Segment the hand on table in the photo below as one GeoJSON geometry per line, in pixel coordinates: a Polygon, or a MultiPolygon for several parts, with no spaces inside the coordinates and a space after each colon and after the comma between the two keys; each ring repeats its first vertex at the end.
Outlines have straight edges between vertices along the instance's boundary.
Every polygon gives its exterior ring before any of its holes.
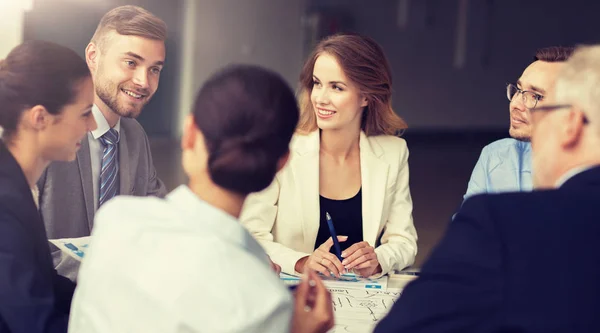
{"type": "MultiPolygon", "coordinates": [[[[332,274],[339,278],[344,271],[344,267],[338,258],[333,254],[329,252],[334,243],[331,237],[318,247],[310,256],[302,258],[296,263],[295,268],[296,272],[301,272],[308,268],[317,271],[324,275],[329,276],[332,274]]],[[[347,240],[348,236],[338,236],[338,241],[343,242],[347,240]]]]}
{"type": "Polygon", "coordinates": [[[372,246],[370,246],[368,242],[362,241],[354,244],[341,253],[344,260],[343,259],[342,264],[347,270],[352,270],[362,277],[368,277],[381,272],[381,266],[378,261],[377,256],[372,246]]]}

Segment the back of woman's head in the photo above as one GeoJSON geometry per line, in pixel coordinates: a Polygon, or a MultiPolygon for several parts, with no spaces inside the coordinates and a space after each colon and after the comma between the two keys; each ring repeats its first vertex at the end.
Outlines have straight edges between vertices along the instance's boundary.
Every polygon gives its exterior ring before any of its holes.
{"type": "Polygon", "coordinates": [[[390,65],[381,46],[373,39],[367,36],[351,33],[341,33],[324,38],[317,45],[306,61],[300,75],[300,95],[301,117],[299,127],[300,132],[311,132],[317,129],[316,116],[310,98],[313,87],[313,72],[316,60],[321,54],[327,54],[335,57],[347,78],[359,89],[360,93],[366,97],[368,104],[364,111],[361,128],[368,136],[385,134],[390,135],[396,135],[399,131],[407,128],[406,123],[392,110],[392,74],[390,65]]]}
{"type": "Polygon", "coordinates": [[[41,105],[51,114],[59,114],[64,106],[73,102],[77,94],[76,86],[82,79],[90,76],[89,70],[84,60],[69,48],[45,41],[26,41],[13,49],[4,60],[0,60],[0,126],[4,128],[3,139],[9,139],[17,129],[23,111],[34,106],[41,105]]]}
{"type": "Polygon", "coordinates": [[[293,92],[287,84],[278,74],[260,67],[248,65],[238,65],[228,67],[211,77],[201,89],[196,99],[194,110],[194,122],[203,135],[209,155],[208,168],[212,181],[224,189],[244,195],[262,190],[272,182],[282,158],[288,153],[290,141],[298,122],[299,112],[293,92]]]}

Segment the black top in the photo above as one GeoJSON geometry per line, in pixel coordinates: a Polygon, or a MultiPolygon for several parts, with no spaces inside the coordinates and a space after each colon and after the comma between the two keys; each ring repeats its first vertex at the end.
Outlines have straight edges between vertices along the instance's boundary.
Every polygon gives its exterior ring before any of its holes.
{"type": "MultiPolygon", "coordinates": [[[[340,242],[341,251],[343,251],[353,244],[359,242],[363,241],[362,216],[362,189],[360,189],[356,195],[351,198],[342,200],[333,200],[320,196],[320,224],[315,245],[315,249],[325,242],[331,235],[327,223],[325,215],[326,211],[330,214],[334,227],[338,236],[349,236],[345,242],[340,242]]],[[[335,254],[335,249],[333,246],[330,251],[333,254],[335,254]]]]}
{"type": "Polygon", "coordinates": [[[75,286],[71,281],[57,274],[53,266],[49,245],[43,223],[33,199],[32,193],[24,174],[19,165],[3,142],[0,139],[0,332],[55,333],[66,333],[71,300],[75,286]]]}

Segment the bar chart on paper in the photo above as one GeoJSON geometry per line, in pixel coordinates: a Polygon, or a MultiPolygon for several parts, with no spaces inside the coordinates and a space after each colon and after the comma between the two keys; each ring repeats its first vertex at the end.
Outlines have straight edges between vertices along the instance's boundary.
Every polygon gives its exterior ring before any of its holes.
{"type": "Polygon", "coordinates": [[[335,318],[335,326],[328,333],[368,333],[372,332],[377,322],[387,314],[401,293],[401,289],[389,288],[385,291],[377,290],[364,290],[340,288],[329,288],[331,292],[335,318]]]}

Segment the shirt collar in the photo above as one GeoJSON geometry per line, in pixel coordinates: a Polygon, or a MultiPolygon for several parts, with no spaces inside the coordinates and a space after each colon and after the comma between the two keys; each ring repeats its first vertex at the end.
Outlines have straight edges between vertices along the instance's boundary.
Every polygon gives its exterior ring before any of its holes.
{"type": "Polygon", "coordinates": [[[570,179],[578,174],[598,166],[596,165],[589,165],[587,166],[583,166],[575,167],[571,169],[566,172],[559,178],[555,184],[555,188],[559,188],[560,187],[570,179]]]}
{"type": "Polygon", "coordinates": [[[181,185],[166,196],[166,200],[177,207],[181,211],[191,220],[197,222],[199,228],[205,233],[209,227],[211,233],[228,242],[233,243],[248,250],[256,256],[264,256],[266,259],[266,254],[262,248],[241,224],[236,218],[202,200],[185,185],[181,185]]]}
{"type": "Polygon", "coordinates": [[[520,151],[521,155],[521,160],[520,162],[521,166],[521,170],[525,172],[531,172],[531,153],[532,155],[531,147],[531,143],[528,141],[524,141],[518,140],[517,146],[520,151]]]}
{"type": "MultiPolygon", "coordinates": [[[[94,139],[98,139],[108,131],[110,127],[106,119],[98,107],[94,104],[92,108],[92,113],[96,122],[97,128],[93,131],[91,133],[94,139]]],[[[120,133],[120,117],[113,129],[120,133]]]]}

